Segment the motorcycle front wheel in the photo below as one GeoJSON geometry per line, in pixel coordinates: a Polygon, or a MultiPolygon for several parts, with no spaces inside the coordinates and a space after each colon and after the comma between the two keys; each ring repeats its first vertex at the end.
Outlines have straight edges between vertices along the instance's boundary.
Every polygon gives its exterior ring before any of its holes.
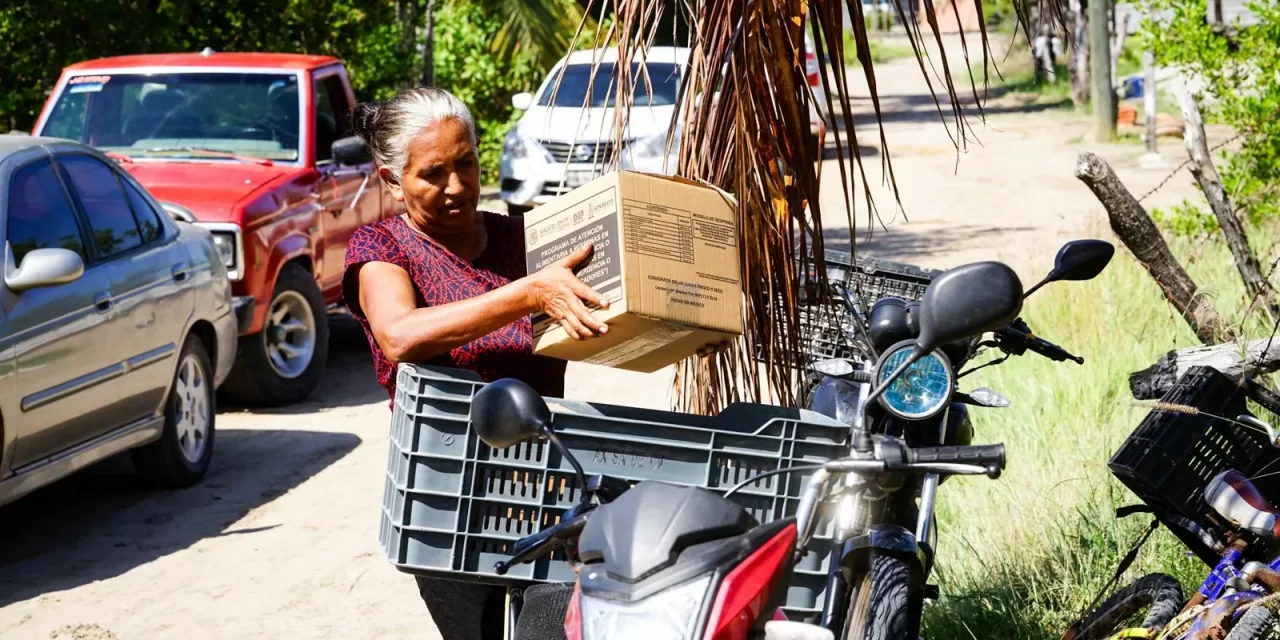
{"type": "Polygon", "coordinates": [[[872,550],[855,574],[842,637],[846,640],[918,640],[924,593],[922,581],[913,570],[912,559],[897,554],[872,550]]]}

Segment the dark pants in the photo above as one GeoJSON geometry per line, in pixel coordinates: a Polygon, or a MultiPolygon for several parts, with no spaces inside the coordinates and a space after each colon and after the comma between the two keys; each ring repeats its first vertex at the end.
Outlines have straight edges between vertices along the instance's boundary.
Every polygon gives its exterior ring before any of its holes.
{"type": "Polygon", "coordinates": [[[444,640],[502,640],[505,626],[505,587],[436,578],[416,577],[420,594],[444,640]]]}

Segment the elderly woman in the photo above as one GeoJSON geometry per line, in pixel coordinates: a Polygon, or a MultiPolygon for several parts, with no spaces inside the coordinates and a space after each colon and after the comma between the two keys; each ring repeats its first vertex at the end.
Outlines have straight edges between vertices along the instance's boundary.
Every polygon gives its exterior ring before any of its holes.
{"type": "MultiPolygon", "coordinates": [[[[506,377],[522,379],[544,395],[563,397],[565,362],[532,354],[531,314],[545,311],[577,339],[588,339],[605,333],[609,328],[590,313],[588,305],[607,307],[607,301],[573,274],[590,260],[591,246],[582,247],[556,265],[533,274],[526,274],[523,220],[478,210],[479,174],[475,127],[469,109],[450,93],[433,87],[405,90],[386,103],[358,105],[354,117],[357,131],[373,151],[379,177],[403,206],[401,215],[359,228],[349,242],[343,286],[346,305],[363,327],[371,349],[378,381],[394,399],[396,363],[409,362],[475,370],[485,381],[506,377]]],[[[445,640],[502,637],[505,601],[503,588],[418,577],[420,593],[445,640]]]]}

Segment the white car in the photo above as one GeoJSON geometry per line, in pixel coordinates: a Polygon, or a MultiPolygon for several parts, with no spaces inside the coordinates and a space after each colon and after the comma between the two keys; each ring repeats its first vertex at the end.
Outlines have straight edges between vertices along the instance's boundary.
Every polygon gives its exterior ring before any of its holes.
{"type": "MultiPolygon", "coordinates": [[[[609,171],[615,139],[614,68],[618,60],[616,48],[575,51],[552,67],[535,94],[521,93],[512,97],[513,107],[526,112],[505,137],[499,172],[501,195],[510,213],[518,215],[609,171]],[[600,61],[593,80],[592,66],[598,56],[600,61]],[[557,79],[563,73],[558,90],[557,79]]],[[[674,140],[668,155],[666,142],[689,53],[687,48],[651,47],[644,61],[649,82],[640,82],[635,94],[625,136],[627,143],[620,156],[620,168],[666,175],[674,174],[679,140],[674,140]]],[[[631,77],[639,77],[641,61],[632,62],[631,77]]]]}
{"type": "MultiPolygon", "coordinates": [[[[521,93],[512,97],[513,107],[526,112],[505,136],[499,171],[500,195],[511,215],[520,215],[611,170],[614,149],[616,118],[614,106],[614,69],[619,57],[616,48],[575,51],[555,64],[535,93],[521,93]],[[598,57],[600,61],[593,78],[592,67],[598,57]],[[557,90],[556,85],[559,75],[564,74],[557,90]]],[[[644,60],[649,82],[638,82],[619,160],[619,168],[669,176],[675,171],[682,128],[677,121],[675,134],[668,151],[667,140],[681,83],[687,71],[688,47],[651,47],[644,60]]],[[[821,147],[827,127],[818,106],[825,110],[825,99],[818,72],[818,61],[806,30],[806,77],[816,97],[810,108],[810,130],[817,140],[817,155],[821,158],[821,147]]],[[[632,62],[631,77],[639,77],[641,61],[632,62]]]]}

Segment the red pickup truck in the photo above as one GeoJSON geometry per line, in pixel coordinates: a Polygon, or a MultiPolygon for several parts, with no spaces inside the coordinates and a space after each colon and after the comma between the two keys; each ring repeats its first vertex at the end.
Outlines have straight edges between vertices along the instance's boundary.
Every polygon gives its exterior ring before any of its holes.
{"type": "Polygon", "coordinates": [[[342,61],[324,56],[264,53],[216,53],[208,49],[199,53],[136,55],[85,61],[65,68],[35,125],[33,134],[73,139],[105,151],[155,195],[173,217],[209,228],[230,271],[240,333],[236,365],[223,387],[240,401],[260,405],[284,405],[302,400],[314,389],[325,367],[328,350],[328,309],[340,303],[342,271],[349,238],[358,227],[396,214],[396,203],[376,176],[367,147],[350,131],[349,114],[356,102],[342,61]]]}

